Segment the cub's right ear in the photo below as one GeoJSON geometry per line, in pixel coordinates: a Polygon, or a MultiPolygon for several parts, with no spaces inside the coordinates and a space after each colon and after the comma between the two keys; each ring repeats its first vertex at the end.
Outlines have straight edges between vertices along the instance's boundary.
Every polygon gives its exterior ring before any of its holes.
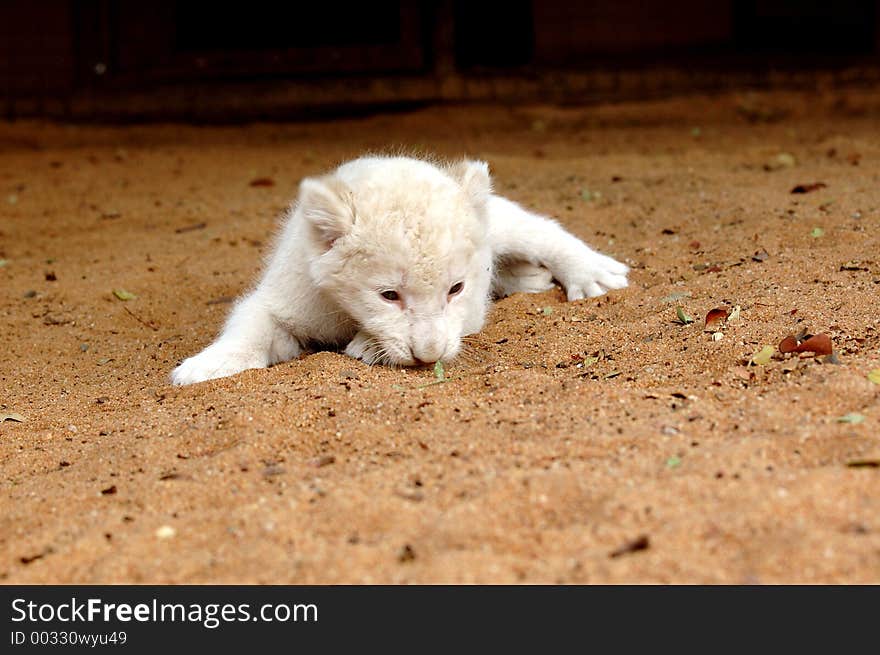
{"type": "Polygon", "coordinates": [[[469,198],[473,206],[481,209],[486,205],[492,190],[488,164],[482,161],[462,160],[450,166],[450,173],[459,183],[469,198]]]}
{"type": "Polygon", "coordinates": [[[332,177],[328,176],[321,178],[304,178],[300,184],[298,204],[304,218],[309,225],[311,233],[317,246],[325,251],[330,249],[336,241],[349,233],[354,223],[355,217],[352,194],[344,183],[332,177]]]}

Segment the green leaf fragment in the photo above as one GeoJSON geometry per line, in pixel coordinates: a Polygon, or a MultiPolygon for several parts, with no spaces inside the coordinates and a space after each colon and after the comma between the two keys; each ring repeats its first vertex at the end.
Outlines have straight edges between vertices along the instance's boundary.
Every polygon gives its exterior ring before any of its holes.
{"type": "Polygon", "coordinates": [[[786,152],[782,152],[777,155],[776,159],[778,163],[784,167],[792,167],[796,165],[796,161],[795,157],[791,154],[786,152]]]}
{"type": "Polygon", "coordinates": [[[848,414],[841,416],[836,419],[837,422],[842,423],[857,424],[861,423],[865,420],[864,416],[858,413],[848,413],[848,414]]]}
{"type": "Polygon", "coordinates": [[[676,307],[676,312],[678,320],[682,325],[686,325],[694,322],[694,319],[685,313],[682,307],[676,307]]]}
{"type": "Polygon", "coordinates": [[[682,462],[681,458],[677,456],[673,456],[668,458],[666,462],[666,468],[676,468],[680,466],[682,462]]]}
{"type": "Polygon", "coordinates": [[[816,227],[811,231],[810,236],[814,238],[819,238],[823,236],[824,236],[824,231],[822,228],[816,227]]]}
{"type": "Polygon", "coordinates": [[[435,379],[439,382],[445,381],[445,372],[444,367],[442,361],[438,360],[435,364],[433,371],[435,379]]]}
{"type": "Polygon", "coordinates": [[[751,364],[763,366],[768,364],[770,362],[772,357],[775,352],[775,347],[768,345],[766,345],[759,351],[753,355],[750,361],[751,364]]]}
{"type": "Polygon", "coordinates": [[[545,316],[549,316],[552,315],[553,311],[552,307],[544,307],[542,310],[542,314],[545,316]]]}
{"type": "Polygon", "coordinates": [[[870,382],[880,385],[880,368],[872,370],[868,373],[867,377],[870,382]]]}
{"type": "Polygon", "coordinates": [[[7,265],[9,262],[9,260],[5,259],[0,259],[0,268],[7,266],[7,265]]]}
{"type": "Polygon", "coordinates": [[[114,289],[113,293],[119,300],[124,301],[132,300],[138,297],[136,295],[123,289],[114,289]]]}

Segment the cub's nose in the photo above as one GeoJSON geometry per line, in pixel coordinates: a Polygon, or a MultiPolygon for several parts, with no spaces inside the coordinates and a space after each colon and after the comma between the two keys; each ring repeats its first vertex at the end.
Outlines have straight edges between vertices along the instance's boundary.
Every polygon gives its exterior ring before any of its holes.
{"type": "Polygon", "coordinates": [[[420,366],[433,364],[442,359],[443,352],[438,349],[429,350],[425,349],[416,350],[415,348],[411,348],[411,357],[415,366],[420,366]]]}
{"type": "Polygon", "coordinates": [[[426,364],[432,364],[442,359],[446,352],[447,340],[447,327],[443,319],[433,319],[420,322],[413,325],[409,346],[413,360],[426,364]]]}

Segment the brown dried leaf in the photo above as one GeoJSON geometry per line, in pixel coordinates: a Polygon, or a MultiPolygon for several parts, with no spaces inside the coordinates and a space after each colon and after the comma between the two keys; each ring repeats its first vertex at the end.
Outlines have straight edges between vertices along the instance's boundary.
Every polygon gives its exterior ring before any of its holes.
{"type": "Polygon", "coordinates": [[[726,310],[722,308],[714,308],[707,313],[705,320],[706,329],[713,329],[727,319],[728,314],[726,310]]]}
{"type": "Polygon", "coordinates": [[[252,180],[249,184],[249,186],[254,187],[271,187],[275,185],[275,181],[271,178],[267,177],[260,177],[252,180]]]}
{"type": "Polygon", "coordinates": [[[831,355],[833,350],[830,337],[827,334],[823,333],[818,335],[802,335],[796,336],[790,335],[781,341],[777,349],[783,353],[797,353],[810,352],[820,355],[831,355]]]}
{"type": "Polygon", "coordinates": [[[811,337],[800,343],[795,352],[812,352],[821,355],[830,355],[833,349],[830,337],[826,334],[822,333],[811,337]]]}
{"type": "Polygon", "coordinates": [[[778,347],[779,352],[784,353],[788,353],[795,352],[799,344],[797,339],[793,335],[789,335],[781,341],[778,347]]]}

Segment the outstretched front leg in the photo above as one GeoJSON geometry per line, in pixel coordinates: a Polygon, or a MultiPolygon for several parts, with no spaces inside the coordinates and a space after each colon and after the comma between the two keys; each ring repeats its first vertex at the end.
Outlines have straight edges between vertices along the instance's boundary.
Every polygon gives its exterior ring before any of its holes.
{"type": "Polygon", "coordinates": [[[198,354],[185,360],[171,373],[172,383],[183,385],[231,375],[247,369],[261,368],[296,357],[301,351],[300,343],[287,332],[272,315],[259,288],[241,300],[233,310],[221,334],[213,343],[198,354]]]}
{"type": "Polygon", "coordinates": [[[565,230],[556,222],[546,217],[531,213],[512,201],[492,195],[487,204],[490,240],[496,261],[500,261],[505,271],[510,269],[509,262],[521,261],[546,268],[565,289],[568,300],[599,296],[610,290],[626,287],[629,268],[624,264],[593,250],[582,241],[565,230]]]}

